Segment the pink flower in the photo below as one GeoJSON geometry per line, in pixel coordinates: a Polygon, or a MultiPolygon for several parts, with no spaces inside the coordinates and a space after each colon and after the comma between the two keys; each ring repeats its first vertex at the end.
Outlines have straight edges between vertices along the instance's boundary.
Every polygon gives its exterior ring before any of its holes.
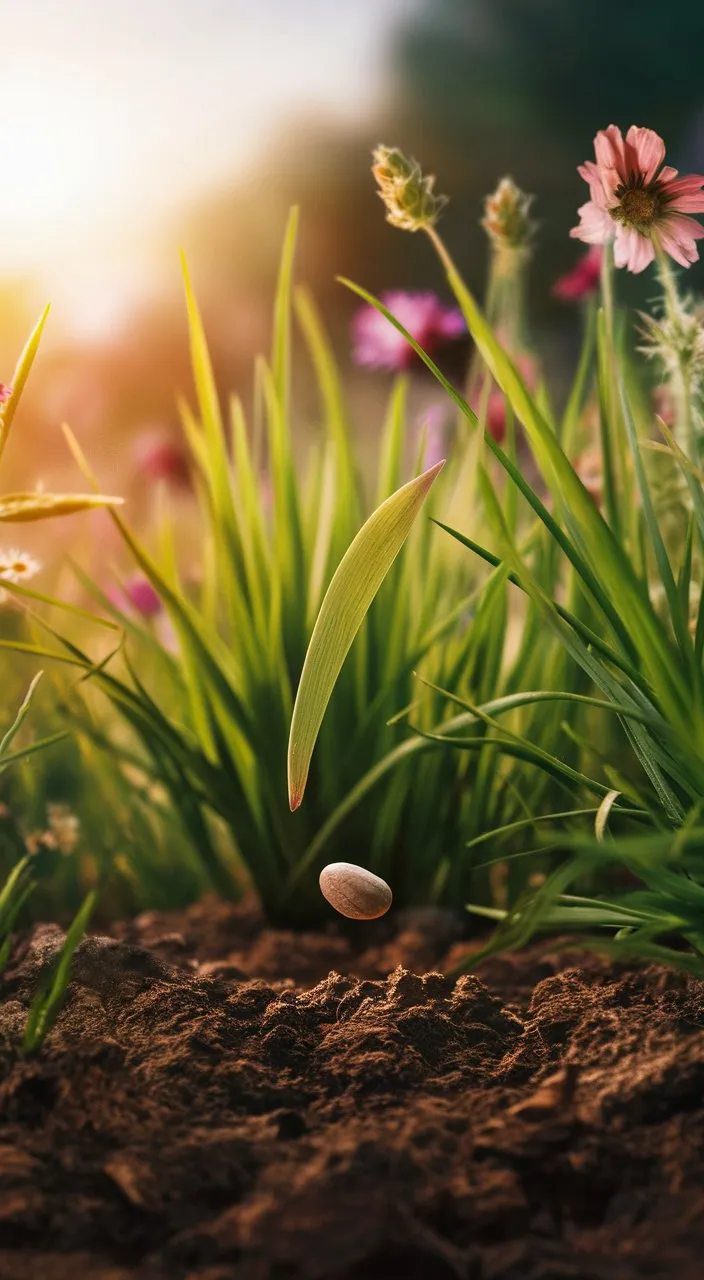
{"type": "Polygon", "coordinates": [[[577,170],[589,185],[591,199],[579,209],[580,224],[571,231],[572,236],[593,245],[603,245],[614,241],[614,263],[637,274],[649,265],[655,257],[655,240],[681,266],[688,267],[699,258],[695,241],[704,236],[704,227],[686,214],[704,212],[704,175],[679,176],[676,169],[663,165],[665,150],[664,141],[652,130],[631,126],[624,140],[619,127],[611,125],[595,137],[596,163],[588,161],[577,170]]]}
{"type": "Polygon", "coordinates": [[[137,574],[127,580],[122,589],[111,588],[106,593],[119,610],[124,610],[125,606],[145,618],[155,618],[162,612],[162,602],[160,597],[146,577],[137,574]]]}
{"type": "Polygon", "coordinates": [[[586,254],[581,257],[572,269],[558,278],[551,291],[552,295],[562,301],[571,302],[578,302],[592,295],[599,288],[603,251],[601,245],[593,245],[586,254]]]}
{"type": "Polygon", "coordinates": [[[0,383],[0,404],[4,404],[8,401],[12,394],[13,388],[1,382],[0,383]]]}
{"type": "Polygon", "coordinates": [[[171,432],[157,430],[146,433],[139,438],[134,449],[135,462],[148,479],[156,481],[163,480],[186,487],[190,481],[190,468],[188,452],[183,442],[171,432]]]}
{"type": "MultiPolygon", "coordinates": [[[[504,394],[494,383],[486,401],[485,424],[485,430],[490,435],[500,444],[504,441],[506,434],[506,402],[504,394]]],[[[513,361],[527,386],[531,390],[535,388],[538,378],[538,371],[535,362],[531,356],[526,353],[513,355],[513,361]]],[[[483,394],[479,393],[474,399],[473,407],[476,413],[480,415],[483,402],[483,394]]]]}
{"type": "MultiPolygon", "coordinates": [[[[459,309],[447,307],[433,292],[408,292],[397,290],[383,294],[381,300],[420,345],[430,354],[439,344],[460,337],[467,329],[459,309]]],[[[351,328],[354,361],[358,364],[367,367],[398,371],[406,368],[416,359],[413,349],[389,321],[370,304],[361,308],[353,318],[351,328]]]]}

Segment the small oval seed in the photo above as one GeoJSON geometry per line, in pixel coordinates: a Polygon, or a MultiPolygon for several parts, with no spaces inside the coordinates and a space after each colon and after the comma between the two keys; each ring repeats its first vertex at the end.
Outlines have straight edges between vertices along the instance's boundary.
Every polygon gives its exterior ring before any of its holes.
{"type": "Polygon", "coordinates": [[[319,882],[322,894],[334,909],[347,918],[362,920],[376,919],[386,913],[391,905],[393,895],[390,887],[384,880],[362,867],[345,862],[338,862],[327,865],[320,873],[319,882]]]}

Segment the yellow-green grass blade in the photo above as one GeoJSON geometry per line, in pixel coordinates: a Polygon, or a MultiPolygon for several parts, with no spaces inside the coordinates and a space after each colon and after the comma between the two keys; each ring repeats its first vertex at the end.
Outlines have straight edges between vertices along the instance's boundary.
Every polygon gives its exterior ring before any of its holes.
{"type": "Polygon", "coordinates": [[[356,528],[361,518],[360,491],[343,391],[331,344],[311,294],[300,286],[295,293],[294,301],[297,318],[305,339],[314,368],[325,419],[326,434],[334,443],[338,473],[337,482],[341,497],[338,525],[343,536],[347,530],[356,528]]]}
{"type": "Polygon", "coordinates": [[[49,313],[49,305],[43,311],[21,354],[12,379],[12,393],[0,412],[0,458],[2,457],[14,416],[38,349],[43,329],[49,313]]]}
{"type": "Polygon", "coordinates": [[[0,742],[0,757],[2,757],[7,753],[12,742],[20,728],[29,710],[37,687],[44,673],[39,671],[32,680],[14,721],[0,742]]]}
{"type": "Polygon", "coordinates": [[[402,547],[443,463],[438,463],[395,493],[374,512],[359,532],[341,561],[323,601],[306,656],[293,713],[288,754],[289,802],[292,810],[298,809],[302,801],[313,751],[325,711],[345,658],[377,592],[402,547]]]}
{"type": "MultiPolygon", "coordinates": [[[[628,629],[597,575],[580,550],[570,539],[517,467],[488,432],[485,436],[486,446],[497,459],[557,544],[572,563],[617,635],[625,651],[632,659],[638,655],[628,629]]],[[[478,425],[477,416],[467,402],[408,331],[380,301],[367,291],[344,277],[340,277],[341,283],[378,310],[399,331],[461,411],[472,428],[478,425]]]]}
{"type": "Polygon", "coordinates": [[[673,717],[685,727],[691,718],[686,683],[682,678],[663,627],[648,602],[627,556],[566,457],[554,433],[537,406],[518,370],[492,332],[475,301],[451,262],[446,262],[448,280],[462,310],[470,332],[490,369],[524,426],[545,479],[563,501],[566,523],[574,539],[594,567],[612,600],[619,601],[623,617],[635,637],[651,680],[667,700],[673,717]]]}
{"type": "Polygon", "coordinates": [[[28,522],[68,515],[100,507],[122,505],[123,498],[100,495],[58,495],[39,492],[10,494],[0,499],[0,522],[28,522]]]}
{"type": "Polygon", "coordinates": [[[381,440],[377,503],[381,503],[400,486],[406,430],[406,420],[408,393],[408,379],[402,376],[395,381],[390,398],[381,440]]]}
{"type": "Polygon", "coordinates": [[[299,218],[299,209],[294,206],[290,211],[284,238],[284,243],[280,263],[274,309],[274,330],[271,362],[276,392],[283,418],[288,421],[290,388],[291,341],[291,300],[294,264],[299,218]]]}

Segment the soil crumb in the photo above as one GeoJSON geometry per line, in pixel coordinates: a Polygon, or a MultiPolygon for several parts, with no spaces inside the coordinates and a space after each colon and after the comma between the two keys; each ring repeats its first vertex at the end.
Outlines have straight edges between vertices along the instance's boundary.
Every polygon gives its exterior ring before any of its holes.
{"type": "Polygon", "coordinates": [[[352,939],[340,931],[299,936],[266,929],[251,910],[207,902],[175,916],[150,914],[82,943],[76,954],[66,1003],[41,1054],[25,1061],[17,1053],[30,1000],[62,942],[60,929],[41,925],[19,943],[4,976],[0,1005],[0,1280],[487,1280],[701,1280],[704,1245],[704,982],[656,968],[622,969],[540,945],[521,956],[495,959],[453,982],[441,972],[469,946],[456,919],[440,913],[408,913],[352,939]]]}

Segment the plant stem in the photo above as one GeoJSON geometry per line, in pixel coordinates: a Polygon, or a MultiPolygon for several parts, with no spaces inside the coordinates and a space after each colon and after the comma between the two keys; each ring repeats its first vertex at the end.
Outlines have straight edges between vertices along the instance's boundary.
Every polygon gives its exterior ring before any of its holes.
{"type": "Polygon", "coordinates": [[[608,244],[603,246],[601,270],[601,289],[607,333],[610,348],[613,350],[613,324],[614,306],[613,283],[613,254],[612,247],[608,244]]]}

